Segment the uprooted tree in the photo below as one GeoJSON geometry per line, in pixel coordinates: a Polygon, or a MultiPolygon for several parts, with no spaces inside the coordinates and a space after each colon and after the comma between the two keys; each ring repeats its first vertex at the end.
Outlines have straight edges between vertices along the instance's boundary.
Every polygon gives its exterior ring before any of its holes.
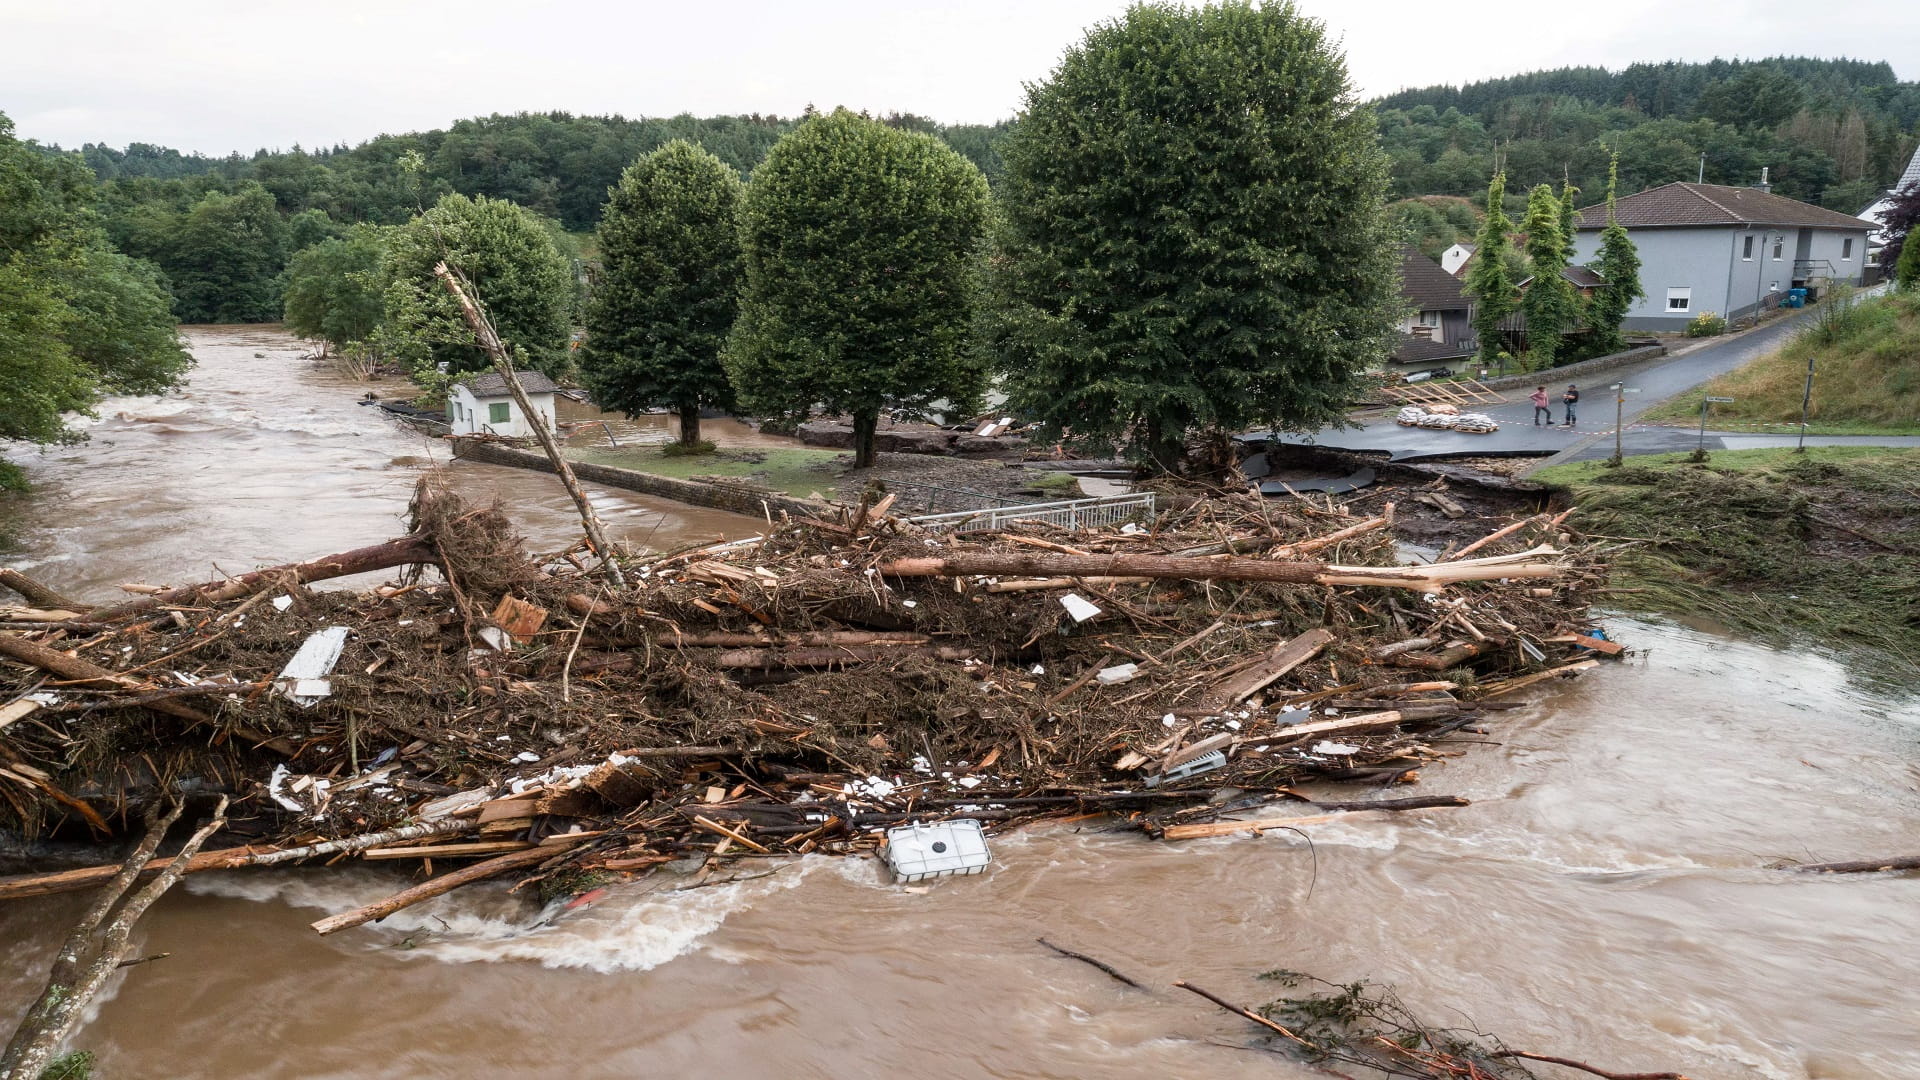
{"type": "Polygon", "coordinates": [[[1188,432],[1231,432],[1256,427],[1309,431],[1337,418],[1360,391],[1363,371],[1390,353],[1399,303],[1397,249],[1384,203],[1388,182],[1371,112],[1355,103],[1343,58],[1322,25],[1285,4],[1226,4],[1195,9],[1147,3],[1091,30],[1048,80],[1030,88],[1022,115],[1001,147],[1006,169],[999,202],[1002,226],[992,276],[1004,310],[992,332],[1011,405],[1053,433],[1096,449],[1118,445],[1149,468],[1168,469],[1182,458],[1188,432]]]}
{"type": "Polygon", "coordinates": [[[873,465],[876,422],[883,409],[920,413],[939,402],[962,403],[976,399],[985,379],[969,334],[976,311],[975,265],[988,206],[986,181],[975,165],[931,136],[900,130],[842,109],[809,119],[770,150],[747,192],[740,220],[746,282],[725,362],[744,405],[764,414],[799,417],[816,406],[853,418],[856,468],[873,465]]]}
{"type": "Polygon", "coordinates": [[[633,416],[660,406],[673,408],[680,418],[680,443],[688,448],[699,444],[702,407],[732,408],[734,392],[719,355],[738,313],[740,254],[736,214],[743,187],[736,172],[713,155],[685,141],[676,140],[633,163],[612,191],[596,235],[603,265],[585,320],[589,336],[582,353],[581,372],[598,405],[633,416]]]}

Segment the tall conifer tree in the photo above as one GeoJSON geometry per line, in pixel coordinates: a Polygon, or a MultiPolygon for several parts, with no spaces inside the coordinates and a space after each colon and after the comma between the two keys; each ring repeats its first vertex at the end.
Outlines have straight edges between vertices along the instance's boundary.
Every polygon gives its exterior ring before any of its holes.
{"type": "Polygon", "coordinates": [[[1601,235],[1600,252],[1592,268],[1607,281],[1596,293],[1588,308],[1589,321],[1598,340],[1596,348],[1602,354],[1619,351],[1625,344],[1622,327],[1626,313],[1635,301],[1645,295],[1640,279],[1640,259],[1626,228],[1619,223],[1616,211],[1617,161],[1610,166],[1607,193],[1607,224],[1601,235]]]}
{"type": "Polygon", "coordinates": [[[1508,270],[1507,258],[1511,248],[1511,222],[1504,210],[1505,176],[1496,170],[1488,186],[1487,211],[1476,239],[1476,245],[1463,288],[1476,301],[1473,322],[1478,339],[1480,364],[1492,366],[1502,350],[1501,324],[1515,309],[1516,284],[1508,270]]]}
{"type": "Polygon", "coordinates": [[[1533,276],[1522,297],[1521,307],[1525,315],[1530,367],[1536,370],[1553,366],[1562,346],[1562,337],[1577,318],[1577,296],[1562,272],[1568,264],[1561,226],[1564,205],[1548,184],[1540,184],[1531,190],[1523,229],[1526,234],[1526,252],[1532,265],[1533,276]]]}

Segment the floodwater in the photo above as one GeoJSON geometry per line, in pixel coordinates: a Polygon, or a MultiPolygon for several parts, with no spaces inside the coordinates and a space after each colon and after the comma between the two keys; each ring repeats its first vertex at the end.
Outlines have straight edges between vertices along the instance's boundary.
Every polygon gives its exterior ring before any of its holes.
{"type": "MultiPolygon", "coordinates": [[[[185,330],[197,364],[184,391],[169,396],[109,399],[85,426],[91,440],[71,446],[8,452],[28,472],[37,494],[8,563],[84,600],[110,601],[119,582],[184,583],[359,547],[404,533],[409,496],[423,468],[447,464],[454,488],[475,501],[499,497],[536,550],[564,548],[581,534],[577,513],[558,480],[547,474],[452,459],[445,443],[358,401],[369,385],[339,378],[303,360],[304,345],[270,327],[212,326],[185,330]]],[[[752,535],[754,519],[588,484],[589,496],[614,538],[661,550],[697,541],[752,535]]],[[[404,385],[389,383],[373,387],[388,398],[404,394],[404,385]]]]}
{"type": "MultiPolygon", "coordinates": [[[[1775,862],[1877,857],[1920,852],[1920,704],[1865,688],[1834,661],[1677,626],[1621,621],[1613,629],[1639,653],[1572,683],[1535,689],[1526,708],[1492,715],[1484,741],[1449,744],[1460,756],[1424,767],[1415,793],[1468,795],[1472,806],[1310,827],[1311,844],[1288,834],[1164,844],[1083,821],[996,837],[988,874],[902,889],[864,860],[741,861],[742,884],[672,892],[692,880],[668,872],[615,889],[597,905],[551,922],[500,886],[477,885],[370,926],[319,939],[306,924],[395,890],[404,870],[268,870],[196,876],[160,902],[137,929],[132,953],[173,955],[123,971],[75,1043],[99,1053],[102,1077],[580,1077],[1315,1077],[1316,1070],[1254,1049],[1252,1026],[1168,984],[1180,978],[1249,1005],[1285,992],[1255,976],[1276,967],[1387,984],[1431,1023],[1497,1032],[1511,1046],[1629,1072],[1675,1069],[1696,1079],[1855,1080],[1920,1077],[1917,875],[1820,877],[1768,869],[1775,862]],[[1130,989],[1034,943],[1039,936],[1106,960],[1148,988],[1130,989]]],[[[85,896],[0,904],[0,1027],[20,1014],[85,896]]],[[[112,579],[92,565],[199,551],[159,527],[95,548],[91,537],[115,534],[96,518],[66,562],[72,580],[112,579]]],[[[297,510],[261,493],[249,508],[209,509],[240,535],[269,535],[297,510]]],[[[1541,1077],[1583,1076],[1539,1065],[1541,1077]]]]}

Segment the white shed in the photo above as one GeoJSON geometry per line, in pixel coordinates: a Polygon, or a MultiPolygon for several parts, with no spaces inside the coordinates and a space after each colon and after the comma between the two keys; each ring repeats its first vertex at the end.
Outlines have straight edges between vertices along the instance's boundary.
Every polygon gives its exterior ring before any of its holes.
{"type": "MultiPolygon", "coordinates": [[[[449,391],[447,409],[449,426],[454,435],[491,434],[507,437],[533,438],[534,430],[509,393],[503,376],[495,371],[467,377],[453,384],[449,391]]],[[[517,371],[518,380],[540,422],[550,431],[556,429],[554,397],[557,387],[547,376],[538,372],[517,371]]]]}

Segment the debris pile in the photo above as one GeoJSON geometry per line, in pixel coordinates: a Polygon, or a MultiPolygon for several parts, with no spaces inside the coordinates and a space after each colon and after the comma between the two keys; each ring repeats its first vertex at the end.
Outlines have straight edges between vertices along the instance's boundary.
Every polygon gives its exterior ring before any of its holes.
{"type": "MultiPolygon", "coordinates": [[[[1155,520],[1073,532],[1033,523],[991,533],[937,534],[886,514],[890,499],[827,521],[788,521],[753,539],[620,560],[624,584],[611,584],[585,547],[532,557],[498,509],[467,506],[431,479],[417,492],[410,535],[339,555],[91,608],[28,582],[30,608],[0,609],[0,826],[32,834],[87,826],[106,836],[171,794],[232,800],[226,828],[187,870],[353,856],[373,860],[485,860],[433,877],[385,902],[316,923],[323,932],[353,926],[471,880],[517,870],[562,894],[670,862],[793,853],[870,853],[911,840],[891,861],[904,877],[972,872],[985,862],[972,825],[926,833],[924,825],[968,821],[993,831],[1041,818],[1108,813],[1167,841],[1280,828],[1345,812],[1463,805],[1451,796],[1304,803],[1292,786],[1310,780],[1411,784],[1450,734],[1476,730],[1504,693],[1583,669],[1621,647],[1594,635],[1585,597],[1604,580],[1597,553],[1548,513],[1514,520],[1443,562],[1400,564],[1390,503],[1371,517],[1332,501],[1183,496],[1155,520]],[[310,588],[315,581],[379,571],[398,575],[364,591],[310,588]]],[[[0,880],[0,898],[98,885],[120,869],[113,866],[0,880]]]]}
{"type": "Polygon", "coordinates": [[[1442,404],[1408,404],[1399,409],[1395,416],[1396,423],[1403,426],[1445,430],[1449,429],[1471,434],[1489,434],[1498,430],[1498,424],[1485,413],[1462,413],[1456,405],[1442,404]]]}

